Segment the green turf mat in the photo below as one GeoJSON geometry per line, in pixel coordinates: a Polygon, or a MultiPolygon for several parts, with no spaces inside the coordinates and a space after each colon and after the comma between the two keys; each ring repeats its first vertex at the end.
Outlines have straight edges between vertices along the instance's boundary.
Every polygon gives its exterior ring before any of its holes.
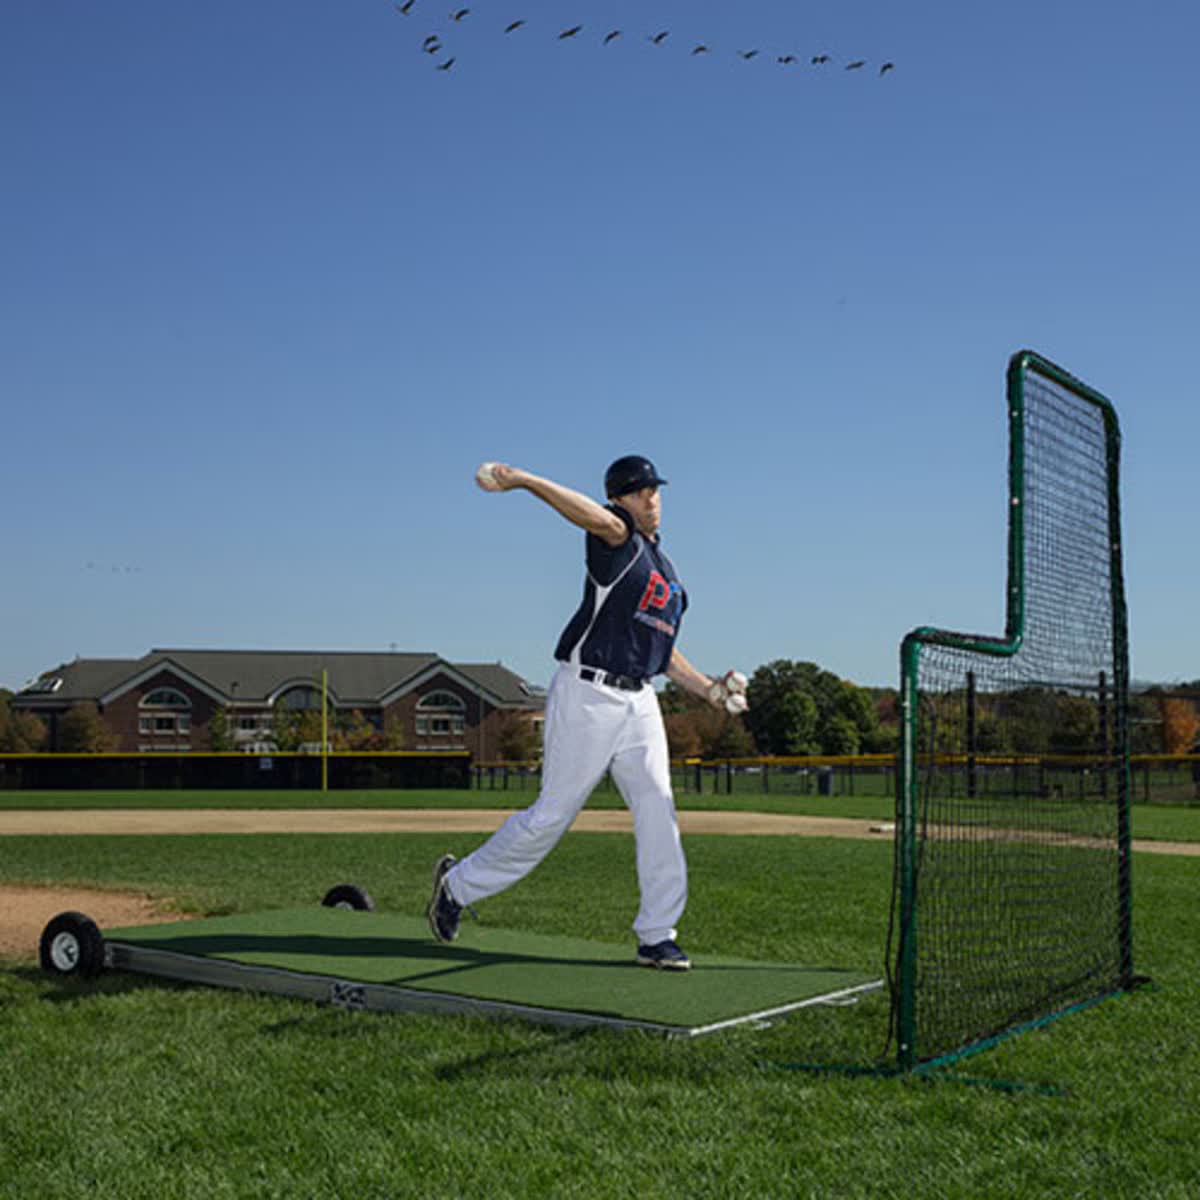
{"type": "Polygon", "coordinates": [[[447,946],[433,943],[424,920],[392,914],[359,912],[314,906],[270,911],[153,926],[105,930],[106,940],[167,952],[371,984],[634,1021],[693,1028],[784,1008],[872,983],[875,977],[861,971],[705,955],[698,958],[691,972],[651,971],[633,964],[634,944],[614,945],[576,938],[537,935],[464,921],[459,941],[447,946]]]}

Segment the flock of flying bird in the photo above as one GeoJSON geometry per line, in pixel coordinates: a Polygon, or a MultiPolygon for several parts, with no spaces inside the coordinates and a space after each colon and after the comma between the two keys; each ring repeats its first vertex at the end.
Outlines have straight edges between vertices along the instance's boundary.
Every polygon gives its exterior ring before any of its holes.
{"type": "MultiPolygon", "coordinates": [[[[446,49],[441,34],[431,33],[424,38],[422,49],[427,55],[436,56],[443,54],[446,49]]],[[[584,25],[576,24],[562,29],[557,35],[557,40],[562,41],[579,37],[584,31],[584,25]]],[[[418,0],[396,0],[394,7],[398,13],[407,16],[413,13],[418,0]]],[[[787,53],[774,55],[776,64],[786,67],[799,64],[802,60],[795,54],[787,53]]],[[[646,41],[661,47],[671,36],[669,29],[646,35],[646,41]]],[[[451,11],[448,15],[451,22],[459,23],[470,17],[473,11],[466,6],[451,11]]],[[[601,45],[608,46],[625,36],[625,30],[609,29],[602,38],[601,45]]],[[[512,35],[525,28],[527,23],[523,18],[507,22],[503,30],[504,35],[512,35]]],[[[833,63],[830,55],[822,53],[810,56],[809,63],[815,67],[824,67],[833,63]]],[[[842,69],[848,71],[860,71],[867,67],[867,59],[855,59],[846,63],[842,69]]],[[[436,63],[436,70],[449,72],[457,59],[451,55],[436,63]]],[[[743,49],[736,52],[739,57],[748,61],[760,57],[760,49],[743,49]]],[[[706,55],[712,52],[707,44],[697,43],[689,50],[690,56],[706,55]]],[[[878,73],[881,77],[895,69],[894,62],[886,61],[879,66],[878,73]]]]}

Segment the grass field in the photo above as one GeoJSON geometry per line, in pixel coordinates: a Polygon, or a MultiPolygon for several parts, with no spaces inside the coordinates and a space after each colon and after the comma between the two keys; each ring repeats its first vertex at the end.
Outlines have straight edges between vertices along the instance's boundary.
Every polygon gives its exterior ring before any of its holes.
{"type": "MultiPolygon", "coordinates": [[[[0,810],[80,810],[120,808],[145,809],[312,809],[316,808],[375,809],[427,808],[432,809],[497,809],[526,807],[536,797],[530,791],[454,790],[275,791],[266,789],[245,791],[0,791],[0,810]]],[[[894,800],[889,796],[811,796],[737,793],[730,795],[677,794],[676,801],[680,811],[738,811],[887,820],[894,816],[894,800]]],[[[1134,838],[1200,842],[1200,806],[1133,804],[1132,825],[1134,838]]],[[[620,809],[624,804],[614,791],[601,787],[589,798],[589,808],[620,809]]]]}
{"type": "MultiPolygon", "coordinates": [[[[330,1010],[305,1003],[176,986],[112,973],[87,986],[49,981],[31,963],[7,962],[0,971],[0,1197],[427,1197],[431,1196],[1192,1197],[1200,1170],[1200,1013],[1195,1002],[1200,943],[1194,863],[1140,854],[1135,861],[1135,966],[1156,978],[1154,986],[1100,1004],[970,1059],[938,1082],[847,1074],[845,1065],[874,1065],[884,1052],[887,1001],[875,995],[852,1007],[801,1012],[766,1029],[746,1029],[686,1043],[605,1031],[573,1032],[461,1018],[398,1017],[330,1010]]],[[[0,881],[69,883],[149,891],[193,912],[230,912],[317,902],[328,884],[351,879],[370,889],[382,909],[421,911],[431,860],[442,851],[466,852],[478,839],[424,835],[109,837],[5,837],[0,881]]],[[[891,871],[889,846],[817,839],[690,837],[692,897],[681,939],[702,967],[705,952],[882,968],[891,871]]],[[[481,906],[480,919],[501,926],[619,941],[637,904],[631,841],[621,835],[571,834],[528,881],[481,906]]]]}

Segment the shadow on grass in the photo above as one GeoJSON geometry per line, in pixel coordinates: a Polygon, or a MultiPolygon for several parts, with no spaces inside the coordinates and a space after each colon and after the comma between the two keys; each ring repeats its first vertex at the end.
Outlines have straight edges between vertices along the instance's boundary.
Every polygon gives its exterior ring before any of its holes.
{"type": "Polygon", "coordinates": [[[130,994],[147,990],[164,991],[181,991],[187,986],[176,981],[107,970],[96,976],[86,977],[51,975],[35,965],[21,965],[8,968],[6,973],[37,989],[39,1002],[50,1004],[68,1004],[95,997],[130,994]]]}
{"type": "MultiPolygon", "coordinates": [[[[545,1034],[537,1044],[516,1048],[492,1049],[437,1068],[433,1074],[440,1082],[453,1083],[468,1079],[494,1075],[499,1071],[506,1077],[511,1076],[518,1065],[524,1066],[543,1056],[550,1056],[555,1065],[561,1069],[564,1049],[573,1048],[588,1041],[595,1041],[602,1031],[595,1028],[545,1034]]],[[[610,1077],[611,1066],[597,1062],[594,1072],[606,1078],[610,1077]]],[[[546,1074],[545,1069],[534,1072],[539,1078],[546,1074]]]]}

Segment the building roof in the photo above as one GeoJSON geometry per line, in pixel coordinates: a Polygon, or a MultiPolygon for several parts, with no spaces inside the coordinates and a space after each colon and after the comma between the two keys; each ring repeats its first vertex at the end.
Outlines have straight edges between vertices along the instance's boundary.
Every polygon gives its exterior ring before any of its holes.
{"type": "Polygon", "coordinates": [[[484,692],[494,705],[509,707],[541,707],[544,693],[501,664],[453,664],[430,652],[268,651],[156,649],[138,659],[78,659],[48,671],[13,697],[30,705],[49,703],[57,706],[83,700],[109,702],[168,668],[224,703],[269,703],[285,688],[298,684],[320,685],[325,671],[331,696],[342,706],[375,705],[395,698],[433,675],[443,673],[472,690],[484,692]]]}

